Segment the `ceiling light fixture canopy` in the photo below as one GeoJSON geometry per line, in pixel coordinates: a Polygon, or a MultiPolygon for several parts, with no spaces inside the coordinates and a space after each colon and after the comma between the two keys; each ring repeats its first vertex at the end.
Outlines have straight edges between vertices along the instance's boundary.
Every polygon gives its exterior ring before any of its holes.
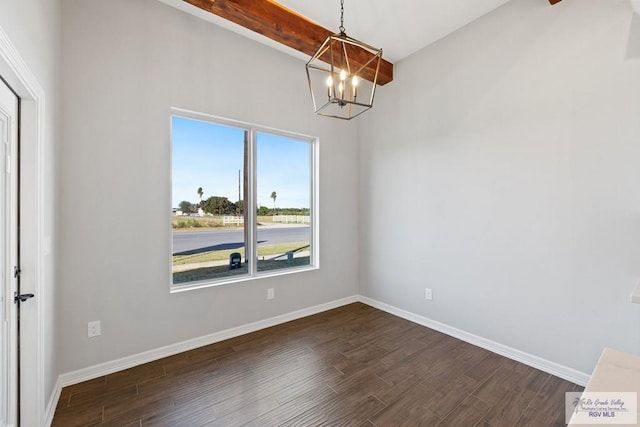
{"type": "Polygon", "coordinates": [[[344,0],[340,0],[341,12],[339,33],[330,35],[306,64],[306,70],[313,103],[316,114],[348,120],[358,116],[372,107],[382,55],[382,49],[375,48],[369,45],[347,36],[344,26],[344,0]]]}

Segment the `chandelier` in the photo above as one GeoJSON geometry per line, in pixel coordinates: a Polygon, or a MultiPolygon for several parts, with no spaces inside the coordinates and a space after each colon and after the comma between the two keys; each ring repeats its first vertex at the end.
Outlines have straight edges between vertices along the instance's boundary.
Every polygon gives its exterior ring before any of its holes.
{"type": "Polygon", "coordinates": [[[347,36],[344,26],[344,0],[340,0],[340,32],[329,36],[306,64],[307,77],[315,112],[320,115],[348,120],[358,116],[372,107],[373,103],[380,64],[382,57],[382,49],[376,48],[347,36]]]}

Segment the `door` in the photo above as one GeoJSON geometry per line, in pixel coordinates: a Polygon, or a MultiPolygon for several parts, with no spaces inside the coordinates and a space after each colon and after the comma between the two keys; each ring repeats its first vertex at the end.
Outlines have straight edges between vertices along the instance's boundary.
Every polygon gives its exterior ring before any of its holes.
{"type": "Polygon", "coordinates": [[[0,332],[0,426],[18,425],[19,419],[19,350],[19,304],[14,302],[14,297],[19,291],[18,248],[18,170],[17,166],[18,152],[18,98],[0,78],[0,231],[0,279],[2,292],[0,296],[0,313],[2,324],[0,332]]]}

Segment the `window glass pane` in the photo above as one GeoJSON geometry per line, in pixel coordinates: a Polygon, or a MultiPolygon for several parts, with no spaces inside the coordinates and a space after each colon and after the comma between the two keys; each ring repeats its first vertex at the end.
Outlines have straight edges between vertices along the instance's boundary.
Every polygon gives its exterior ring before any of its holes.
{"type": "Polygon", "coordinates": [[[263,271],[310,265],[311,256],[311,151],[311,142],[289,138],[274,134],[257,132],[257,182],[256,199],[258,212],[257,221],[257,271],[263,271]]]}
{"type": "Polygon", "coordinates": [[[172,269],[173,283],[177,285],[219,279],[248,273],[245,257],[246,237],[244,202],[244,191],[247,135],[246,130],[172,115],[172,204],[173,208],[172,227],[172,269]]]}

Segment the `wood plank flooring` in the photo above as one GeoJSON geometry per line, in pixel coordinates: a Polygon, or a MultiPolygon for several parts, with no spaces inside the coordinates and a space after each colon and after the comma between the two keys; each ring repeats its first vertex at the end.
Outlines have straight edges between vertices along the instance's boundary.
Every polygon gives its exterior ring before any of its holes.
{"type": "Polygon", "coordinates": [[[564,392],[581,391],[581,387],[535,369],[360,303],[350,305],[159,360],[62,389],[53,424],[62,427],[85,426],[314,426],[318,425],[345,426],[519,426],[564,426],[564,392]]]}

